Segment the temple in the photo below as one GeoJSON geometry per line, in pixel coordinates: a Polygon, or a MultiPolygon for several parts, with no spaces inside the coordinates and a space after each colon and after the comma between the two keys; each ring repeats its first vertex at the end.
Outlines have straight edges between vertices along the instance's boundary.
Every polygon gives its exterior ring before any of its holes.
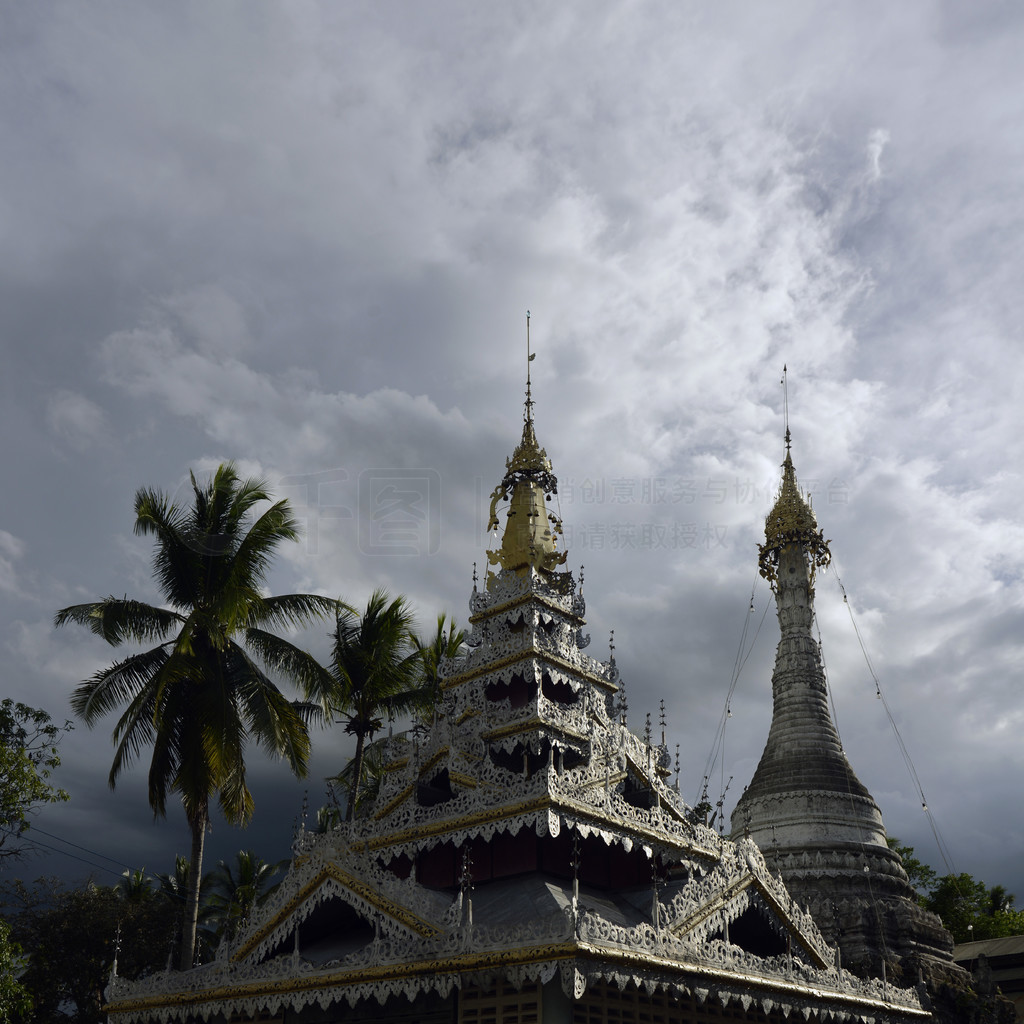
{"type": "MultiPolygon", "coordinates": [[[[560,547],[561,523],[548,507],[558,482],[537,436],[528,392],[521,438],[491,499],[491,526],[499,533],[482,586],[474,575],[466,652],[443,663],[441,697],[428,723],[386,742],[386,773],[374,800],[349,821],[322,833],[299,832],[287,879],[211,962],[187,972],[169,971],[134,982],[112,976],[106,1009],[113,1024],[274,1020],[297,1024],[391,1020],[435,1024],[708,1024],[721,1021],[923,1021],[935,1019],[916,977],[857,976],[843,966],[869,948],[867,913],[847,876],[868,866],[871,886],[889,902],[908,899],[907,879],[886,846],[878,810],[845,762],[828,720],[816,646],[809,635],[813,570],[828,554],[787,459],[782,494],[770,518],[762,565],[777,589],[783,634],[776,677],[776,718],[761,767],[739,807],[734,841],[709,830],[672,785],[667,746],[629,730],[614,651],[605,662],[588,656],[583,589],[560,547]],[[812,883],[841,886],[838,913],[860,937],[849,953],[812,883]],[[812,769],[801,777],[794,760],[812,769]]],[[[906,947],[943,954],[941,932],[931,924],[906,947]]],[[[886,926],[887,948],[904,950],[902,931],[886,926]]]]}
{"type": "Polygon", "coordinates": [[[766,746],[752,779],[737,803],[731,819],[733,837],[752,837],[798,902],[808,907],[824,937],[840,947],[844,963],[862,975],[944,973],[952,966],[952,939],[937,917],[921,908],[898,855],[888,847],[880,809],[848,763],[829,712],[827,685],[818,645],[813,636],[815,573],[829,565],[831,553],[810,505],[796,482],[788,426],[781,487],[765,524],[765,543],[760,546],[760,572],[775,592],[780,634],[772,680],[773,715],[766,746]]]}

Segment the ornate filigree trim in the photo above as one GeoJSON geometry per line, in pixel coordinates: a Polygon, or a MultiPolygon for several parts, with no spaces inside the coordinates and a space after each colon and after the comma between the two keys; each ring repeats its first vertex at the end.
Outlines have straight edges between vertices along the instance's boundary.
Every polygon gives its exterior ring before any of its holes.
{"type": "Polygon", "coordinates": [[[375,820],[380,820],[388,816],[406,801],[412,794],[414,790],[415,784],[411,783],[405,787],[390,801],[373,815],[375,820]]]}
{"type": "Polygon", "coordinates": [[[329,878],[360,898],[366,904],[375,908],[421,937],[428,937],[440,934],[440,928],[420,918],[404,906],[387,898],[381,893],[333,863],[327,863],[307,885],[303,886],[278,914],[257,931],[253,932],[231,956],[232,961],[242,960],[273,932],[329,878]]]}
{"type": "Polygon", "coordinates": [[[553,968],[560,965],[564,987],[572,998],[581,998],[589,985],[608,980],[621,988],[631,983],[651,993],[660,990],[694,993],[704,1003],[715,994],[726,1001],[759,1002],[768,1013],[776,1006],[788,1014],[793,1008],[853,1016],[862,1021],[882,1012],[907,1020],[930,1018],[913,991],[896,989],[879,982],[860,982],[844,971],[811,969],[785,957],[768,963],[720,943],[713,944],[704,957],[662,940],[641,942],[629,949],[584,936],[576,939],[481,951],[452,951],[448,954],[340,969],[317,970],[295,958],[285,958],[292,974],[229,981],[212,973],[203,977],[171,975],[160,980],[192,981],[188,985],[149,994],[135,994],[122,984],[104,1009],[121,1024],[155,1017],[163,1021],[208,1015],[253,1012],[257,1006],[275,1014],[285,1007],[298,1010],[315,1002],[324,1009],[343,999],[353,1004],[361,997],[380,1001],[403,992],[409,999],[432,989],[446,994],[454,987],[473,982],[474,972],[497,972],[518,982],[550,980],[553,968]]]}
{"type": "Polygon", "coordinates": [[[555,725],[538,717],[533,717],[528,720],[507,725],[482,733],[484,739],[492,741],[512,736],[518,736],[525,732],[536,731],[557,735],[579,742],[587,742],[589,737],[585,732],[572,730],[564,725],[555,725]]]}
{"type": "Polygon", "coordinates": [[[577,675],[611,693],[618,692],[618,686],[609,680],[551,652],[541,650],[531,644],[500,659],[491,661],[445,679],[441,685],[442,690],[451,690],[473,680],[519,662],[534,658],[577,675]]]}
{"type": "Polygon", "coordinates": [[[423,822],[407,829],[377,837],[371,837],[364,840],[357,848],[364,848],[375,851],[417,840],[440,836],[471,829],[476,825],[504,820],[550,807],[552,803],[550,796],[541,796],[524,802],[496,807],[455,819],[439,820],[432,822],[423,822]]]}
{"type": "Polygon", "coordinates": [[[578,626],[586,625],[584,618],[547,595],[531,591],[517,596],[506,601],[489,606],[485,609],[470,615],[467,621],[473,625],[483,622],[492,617],[521,606],[536,603],[542,605],[572,621],[578,626]]]}

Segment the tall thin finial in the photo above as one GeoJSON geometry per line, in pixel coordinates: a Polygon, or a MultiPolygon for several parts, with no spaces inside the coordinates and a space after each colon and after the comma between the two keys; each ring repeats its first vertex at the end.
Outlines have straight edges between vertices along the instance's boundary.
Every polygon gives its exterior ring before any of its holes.
{"type": "Polygon", "coordinates": [[[526,316],[527,369],[527,381],[525,411],[525,420],[532,423],[532,405],[530,364],[536,356],[531,352],[530,339],[530,320],[531,314],[527,309],[526,316]]]}
{"type": "Polygon", "coordinates": [[[781,382],[784,392],[784,413],[785,435],[785,442],[787,454],[789,454],[791,447],[791,438],[788,417],[788,389],[787,368],[785,363],[781,382]]]}

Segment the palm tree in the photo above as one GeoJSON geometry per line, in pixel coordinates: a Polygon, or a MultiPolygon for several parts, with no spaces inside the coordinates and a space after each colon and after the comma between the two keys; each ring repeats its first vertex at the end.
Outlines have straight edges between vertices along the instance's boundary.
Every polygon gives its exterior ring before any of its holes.
{"type": "MultiPolygon", "coordinates": [[[[181,946],[181,928],[184,909],[187,903],[190,872],[189,859],[179,854],[175,858],[174,870],[170,873],[156,873],[154,877],[157,886],[156,893],[163,901],[176,909],[176,927],[172,950],[181,946]]],[[[209,925],[212,914],[208,894],[211,874],[201,877],[198,902],[196,942],[192,953],[202,961],[216,950],[216,937],[209,925]]],[[[172,965],[169,958],[168,969],[172,965]]]]}
{"type": "Polygon", "coordinates": [[[144,746],[153,746],[149,775],[149,800],[156,816],[164,816],[168,791],[180,794],[192,836],[187,895],[180,953],[181,969],[191,966],[195,944],[204,840],[214,795],[229,822],[242,825],[252,816],[253,800],[246,783],[244,751],[250,736],[269,753],[285,758],[297,776],[305,775],[310,744],[301,707],[288,701],[251,655],[284,669],[301,683],[318,669],[313,659],[269,630],[302,625],[332,612],[337,602],[311,594],[264,597],[261,593],[275,548],[283,541],[297,539],[297,524],[286,501],[277,502],[257,516],[253,509],[269,499],[266,482],[255,479],[240,480],[232,463],[226,463],[202,486],[192,475],[193,505],[181,507],[160,491],[144,489],[137,491],[135,533],[156,537],[153,572],[166,605],[161,607],[113,597],[60,610],[54,624],[81,623],[115,647],[127,642],[157,645],[113,664],[79,685],[72,697],[72,709],[91,727],[105,714],[126,705],[114,729],[115,754],[109,777],[111,788],[144,746]]]}
{"type": "Polygon", "coordinates": [[[316,701],[328,722],[339,718],[346,722],[345,731],[356,737],[356,747],[353,759],[346,820],[352,821],[362,781],[365,744],[383,727],[384,716],[390,720],[419,706],[422,701],[419,679],[419,653],[411,641],[412,615],[404,598],[390,600],[386,591],[378,589],[371,595],[362,616],[350,608],[338,604],[329,669],[307,683],[307,698],[316,701]]]}
{"type": "Polygon", "coordinates": [[[465,630],[457,629],[455,620],[442,612],[437,617],[435,634],[425,639],[413,634],[412,640],[421,661],[421,683],[427,703],[426,711],[434,712],[439,702],[440,694],[440,667],[443,660],[449,658],[457,658],[465,641],[465,630]]]}
{"type": "Polygon", "coordinates": [[[124,900],[143,900],[155,894],[153,879],[145,874],[145,868],[131,870],[126,868],[122,873],[121,880],[113,887],[124,900]]]}
{"type": "Polygon", "coordinates": [[[266,863],[252,850],[238,851],[233,862],[219,861],[217,867],[207,876],[211,891],[209,901],[212,916],[217,920],[217,937],[233,938],[255,908],[263,904],[279,885],[280,881],[272,884],[271,879],[288,865],[287,859],[274,864],[266,863]]]}
{"type": "MultiPolygon", "coordinates": [[[[385,774],[384,751],[389,742],[388,736],[364,743],[360,760],[360,779],[357,794],[351,815],[347,815],[348,820],[362,815],[375,803],[385,774]]],[[[353,755],[337,775],[327,778],[329,786],[336,783],[339,787],[350,794],[350,805],[353,788],[356,759],[353,755]]],[[[327,831],[337,823],[331,813],[334,808],[320,808],[326,812],[322,822],[318,811],[317,830],[327,831]]]]}
{"type": "MultiPolygon", "coordinates": [[[[187,898],[188,884],[190,870],[189,859],[179,854],[175,858],[175,867],[174,872],[165,874],[157,873],[154,878],[158,884],[158,893],[164,898],[171,902],[179,901],[183,906],[187,898]]],[[[203,879],[202,885],[205,886],[207,880],[203,879]]]]}
{"type": "Polygon", "coordinates": [[[990,916],[994,916],[998,913],[1006,911],[1012,910],[1015,902],[1015,895],[1008,892],[1005,886],[997,884],[989,889],[987,895],[988,906],[987,912],[990,916]]]}

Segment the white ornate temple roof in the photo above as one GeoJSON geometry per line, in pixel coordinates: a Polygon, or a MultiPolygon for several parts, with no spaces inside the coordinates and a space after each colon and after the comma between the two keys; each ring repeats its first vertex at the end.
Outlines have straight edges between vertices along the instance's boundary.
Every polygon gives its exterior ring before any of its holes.
{"type": "Polygon", "coordinates": [[[559,525],[544,505],[558,484],[536,440],[529,403],[521,443],[494,498],[492,516],[506,512],[505,532],[484,586],[471,594],[467,652],[443,664],[441,699],[429,722],[387,743],[387,773],[371,809],[323,834],[301,833],[286,881],[213,962],[185,973],[169,972],[134,983],[112,978],[107,1009],[114,1024],[288,1015],[289,1021],[357,1018],[365,1005],[389,1006],[392,999],[450,1001],[452,1020],[469,1021],[464,1008],[504,986],[512,992],[558,985],[568,1000],[661,999],[669,1006],[730,1007],[732,1019],[764,1020],[774,1010],[818,1020],[911,1021],[929,1019],[914,989],[858,979],[837,966],[837,956],[806,911],[796,904],[751,838],[732,843],[698,821],[669,781],[667,749],[629,731],[620,702],[618,668],[586,655],[585,601],[558,548],[559,525]]]}

